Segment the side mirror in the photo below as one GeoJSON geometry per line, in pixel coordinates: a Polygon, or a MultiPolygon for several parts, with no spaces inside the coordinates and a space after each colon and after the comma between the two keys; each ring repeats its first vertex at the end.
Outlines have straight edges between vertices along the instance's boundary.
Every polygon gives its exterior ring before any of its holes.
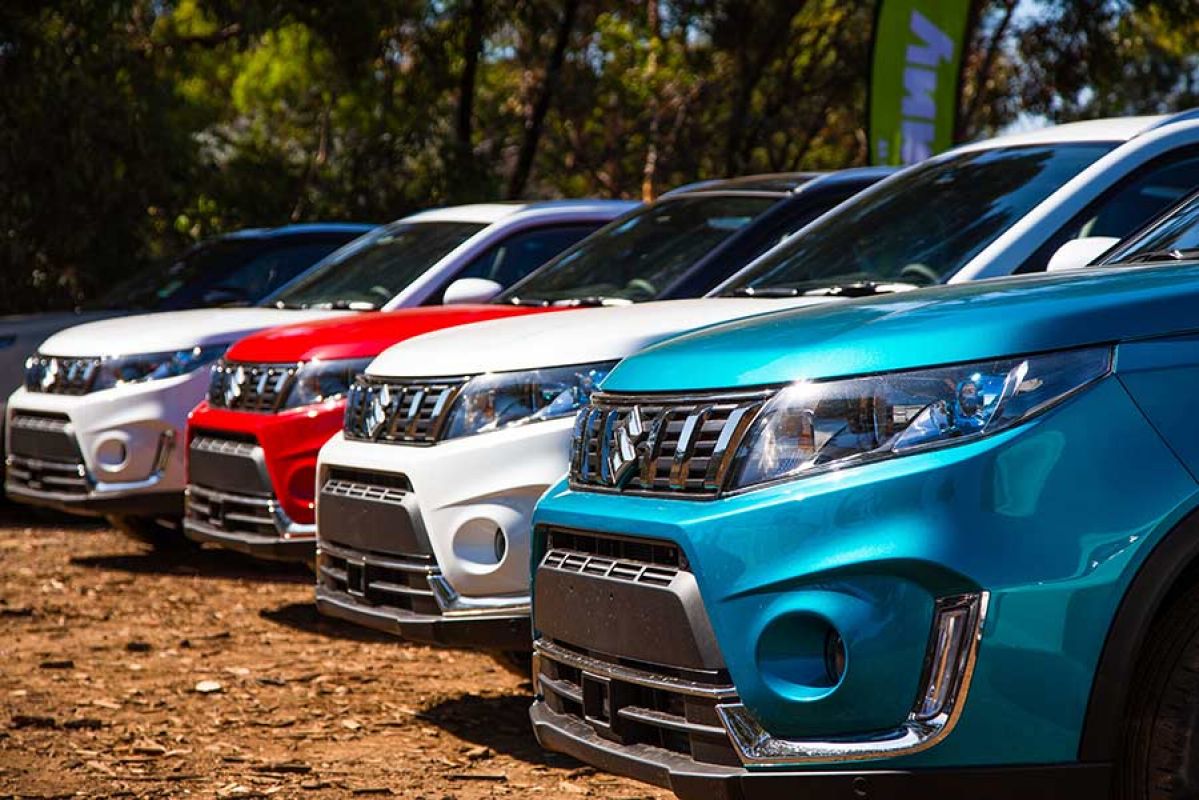
{"type": "Polygon", "coordinates": [[[201,299],[203,306],[211,307],[247,306],[251,304],[251,299],[247,293],[239,287],[225,286],[218,286],[205,291],[201,299]]]}
{"type": "Polygon", "coordinates": [[[480,278],[463,278],[454,281],[446,288],[443,298],[443,304],[448,305],[486,303],[498,295],[503,289],[502,285],[492,280],[480,278]]]}
{"type": "Polygon", "coordinates": [[[1046,272],[1053,272],[1083,268],[1089,265],[1097,258],[1116,244],[1120,240],[1115,237],[1096,236],[1070,240],[1064,243],[1053,255],[1047,265],[1046,272]]]}

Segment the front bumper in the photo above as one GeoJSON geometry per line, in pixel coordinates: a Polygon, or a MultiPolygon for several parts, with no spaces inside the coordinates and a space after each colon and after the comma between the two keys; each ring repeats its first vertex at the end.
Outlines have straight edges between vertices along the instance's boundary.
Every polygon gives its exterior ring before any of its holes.
{"type": "Polygon", "coordinates": [[[698,763],[689,758],[644,745],[622,746],[600,737],[592,727],[570,715],[554,713],[544,702],[536,702],[529,711],[535,735],[541,747],[568,755],[603,770],[669,789],[683,800],[792,800],[798,796],[808,800],[910,800],[915,797],[970,798],[974,800],[1059,800],[1070,797],[1104,800],[1110,794],[1111,772],[1110,765],[1066,765],[914,771],[900,770],[751,772],[743,768],[698,763]]]}
{"type": "Polygon", "coordinates": [[[336,399],[322,404],[270,414],[216,409],[203,402],[188,417],[188,500],[184,526],[186,534],[195,541],[210,543],[261,558],[289,561],[312,561],[315,556],[316,531],[314,509],[315,466],[320,446],[340,428],[345,402],[336,399]]]}
{"type": "Polygon", "coordinates": [[[187,413],[203,394],[206,383],[206,370],[183,376],[74,396],[34,393],[21,388],[11,396],[6,412],[6,464],[5,491],[13,500],[81,514],[117,514],[152,517],[181,515],[183,503],[184,470],[181,443],[187,413]]]}
{"type": "Polygon", "coordinates": [[[417,640],[471,647],[528,650],[530,646],[528,585],[529,523],[536,500],[565,469],[572,420],[557,420],[425,446],[367,443],[334,436],[321,451],[318,469],[318,608],[327,613],[417,640]]]}
{"type": "MultiPolygon", "coordinates": [[[[744,733],[726,715],[682,715],[726,737],[724,755],[699,752],[661,734],[658,742],[604,736],[604,722],[554,699],[555,686],[540,689],[536,714],[543,742],[610,768],[673,786],[674,776],[717,765],[742,770],[748,776],[869,769],[900,772],[990,769],[1001,766],[1075,763],[1093,675],[1115,609],[1139,560],[1191,502],[1196,484],[1115,380],[1107,380],[1027,425],[987,439],[707,501],[687,501],[571,491],[563,484],[548,493],[537,509],[534,549],[541,564],[534,584],[534,635],[624,663],[652,662],[657,672],[719,670],[763,747],[737,747],[731,764],[726,744],[744,733]],[[555,581],[543,581],[553,530],[570,530],[580,543],[590,536],[664,542],[677,548],[711,631],[712,651],[693,613],[657,614],[640,598],[624,604],[625,613],[605,616],[602,604],[589,606],[592,630],[555,612],[555,581]],[[990,608],[956,726],[929,747],[892,749],[876,733],[900,729],[924,694],[937,600],[970,593],[988,595],[990,608]],[[844,670],[836,681],[828,679],[824,631],[834,631],[844,648],[844,670]],[[672,642],[676,626],[692,631],[693,647],[672,646],[665,659],[645,650],[645,642],[672,642]],[[1095,436],[1095,419],[1121,431],[1120,437],[1095,436]],[[809,747],[812,742],[855,745],[844,753],[809,747]],[[579,725],[605,740],[597,745],[579,725]]],[[[1058,796],[1105,796],[1099,784],[1092,791],[1059,790],[1058,796]]],[[[1062,771],[1067,776],[1101,774],[1101,766],[1062,771]]],[[[955,796],[985,796],[988,786],[973,786],[955,796]]],[[[665,698],[658,709],[678,708],[677,700],[665,698]]]]}

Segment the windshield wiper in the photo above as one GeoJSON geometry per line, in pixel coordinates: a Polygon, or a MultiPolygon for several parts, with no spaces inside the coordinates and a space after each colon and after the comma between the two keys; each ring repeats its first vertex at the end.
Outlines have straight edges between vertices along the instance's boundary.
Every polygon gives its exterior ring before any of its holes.
{"type": "Polygon", "coordinates": [[[1123,263],[1143,263],[1187,260],[1199,257],[1199,249],[1193,248],[1186,249],[1158,250],[1151,250],[1143,252],[1117,262],[1109,262],[1108,265],[1123,263]]]}
{"type": "Polygon", "coordinates": [[[542,298],[530,297],[520,297],[514,296],[505,299],[501,302],[516,306],[539,307],[544,307],[550,305],[550,301],[542,298]]]}
{"type": "Polygon", "coordinates": [[[558,300],[552,302],[551,305],[559,307],[597,307],[631,305],[632,301],[630,299],[597,295],[558,300]]]}
{"type": "Polygon", "coordinates": [[[773,298],[794,297],[799,296],[800,292],[798,289],[786,287],[740,287],[730,291],[728,296],[743,297],[773,298]]]}
{"type": "Polygon", "coordinates": [[[772,298],[783,298],[805,296],[822,296],[852,298],[873,296],[922,288],[918,285],[904,282],[880,281],[857,281],[852,283],[819,285],[806,288],[775,286],[759,287],[742,287],[732,290],[731,295],[741,297],[772,298]]]}

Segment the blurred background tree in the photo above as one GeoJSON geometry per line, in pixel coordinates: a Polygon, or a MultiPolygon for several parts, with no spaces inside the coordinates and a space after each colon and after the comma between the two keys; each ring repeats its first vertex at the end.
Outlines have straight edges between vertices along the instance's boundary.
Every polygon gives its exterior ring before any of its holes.
{"type": "MultiPolygon", "coordinates": [[[[339,219],[386,221],[425,206],[485,200],[589,195],[648,199],[681,182],[750,172],[835,168],[863,163],[866,84],[874,3],[803,0],[346,0],[331,4],[289,0],[66,0],[53,3],[7,0],[0,16],[0,312],[76,306],[131,270],[172,254],[204,236],[245,226],[339,219]]],[[[974,34],[965,58],[957,138],[966,140],[1017,127],[1109,114],[1155,113],[1193,106],[1199,92],[1199,15],[1192,0],[979,0],[974,34]]]]}

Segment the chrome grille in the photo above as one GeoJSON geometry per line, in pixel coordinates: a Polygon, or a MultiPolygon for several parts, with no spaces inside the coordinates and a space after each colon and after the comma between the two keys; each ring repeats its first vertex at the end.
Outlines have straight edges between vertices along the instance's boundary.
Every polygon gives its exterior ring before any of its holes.
{"type": "Polygon", "coordinates": [[[322,540],[319,545],[317,563],[318,583],[333,591],[348,595],[368,605],[396,610],[437,615],[439,609],[428,579],[441,574],[432,557],[416,554],[388,555],[337,546],[322,540]]]}
{"type": "Polygon", "coordinates": [[[427,380],[386,380],[360,376],[349,391],[344,422],[344,434],[349,439],[413,445],[430,445],[439,440],[451,406],[468,379],[467,377],[427,380]]]}
{"type": "Polygon", "coordinates": [[[715,709],[718,704],[736,702],[736,693],[725,671],[698,674],[692,671],[682,672],[648,664],[639,664],[594,653],[586,653],[542,637],[536,641],[534,671],[536,691],[553,712],[573,716],[606,737],[627,746],[648,745],[691,758],[698,763],[740,766],[740,761],[715,709]]]}
{"type": "Polygon", "coordinates": [[[279,528],[276,518],[276,499],[272,496],[267,497],[236,493],[222,492],[190,483],[187,489],[185,519],[196,524],[225,531],[250,533],[265,536],[279,536],[279,528]]]}
{"type": "Polygon", "coordinates": [[[278,411],[289,393],[294,382],[298,364],[255,364],[219,363],[212,368],[207,401],[212,407],[259,413],[274,413],[278,411]]]}
{"type": "Polygon", "coordinates": [[[84,464],[80,461],[63,461],[32,458],[10,454],[6,460],[6,480],[9,490],[22,490],[80,497],[86,497],[91,489],[84,464]]]}
{"type": "Polygon", "coordinates": [[[718,494],[738,445],[771,392],[765,391],[751,394],[674,397],[637,397],[595,393],[590,404],[577,415],[571,451],[570,480],[573,487],[588,490],[708,497],[718,494]]]}
{"type": "Polygon", "coordinates": [[[101,364],[101,359],[97,357],[79,358],[44,356],[39,354],[31,357],[26,361],[25,386],[28,391],[42,393],[72,395],[83,395],[91,391],[101,364]]]}

